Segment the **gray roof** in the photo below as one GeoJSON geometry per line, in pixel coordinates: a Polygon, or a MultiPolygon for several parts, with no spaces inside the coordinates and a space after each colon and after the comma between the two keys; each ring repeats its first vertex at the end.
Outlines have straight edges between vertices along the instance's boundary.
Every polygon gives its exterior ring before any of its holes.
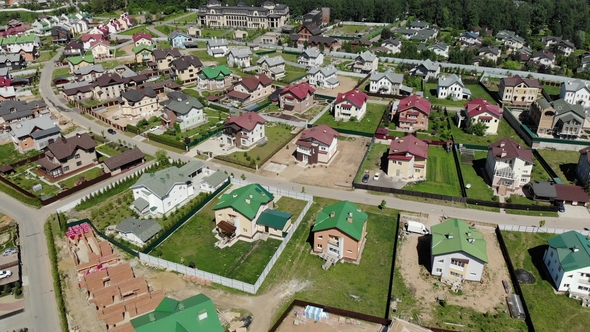
{"type": "Polygon", "coordinates": [[[22,55],[18,53],[16,53],[14,54],[0,55],[0,62],[3,63],[8,62],[6,61],[15,62],[20,62],[22,57],[22,55]]]}
{"type": "Polygon", "coordinates": [[[7,77],[9,75],[10,71],[10,67],[3,67],[5,68],[0,68],[0,76],[5,77],[7,77]]]}
{"type": "Polygon", "coordinates": [[[312,67],[308,72],[308,74],[313,75],[314,75],[319,72],[325,77],[328,77],[332,75],[337,73],[337,69],[332,65],[329,65],[325,67],[312,67]]]}
{"type": "Polygon", "coordinates": [[[577,105],[573,105],[568,103],[564,100],[563,99],[554,100],[551,104],[556,112],[557,116],[559,117],[559,116],[569,112],[573,112],[575,114],[583,120],[585,118],[585,114],[583,106],[578,104],[577,105]]]}
{"type": "Polygon", "coordinates": [[[172,31],[169,35],[170,40],[171,39],[177,37],[177,36],[181,36],[186,38],[190,38],[190,36],[185,33],[182,32],[178,30],[174,30],[176,31],[172,31]]]}
{"type": "Polygon", "coordinates": [[[276,56],[271,58],[266,56],[263,56],[257,60],[257,64],[260,65],[265,62],[266,62],[269,67],[285,64],[285,60],[280,56],[276,56]]]}
{"type": "Polygon", "coordinates": [[[95,72],[102,73],[105,71],[102,65],[103,64],[97,64],[93,65],[80,67],[78,70],[74,70],[74,74],[77,75],[86,75],[92,72],[95,72]]]}
{"type": "Polygon", "coordinates": [[[214,54],[223,54],[225,53],[223,49],[214,49],[210,51],[214,54]]]}
{"type": "Polygon", "coordinates": [[[370,81],[378,81],[382,79],[382,78],[386,78],[388,80],[393,84],[401,84],[403,80],[403,74],[397,74],[392,71],[394,70],[389,69],[383,73],[377,72],[372,73],[370,77],[370,81]]]}
{"type": "Polygon", "coordinates": [[[144,173],[131,188],[133,189],[141,187],[144,187],[161,199],[166,196],[173,187],[177,184],[185,184],[190,181],[188,174],[181,173],[178,167],[173,166],[153,173],[144,173]]]}
{"type": "Polygon", "coordinates": [[[221,171],[217,171],[215,172],[209,176],[204,178],[203,181],[204,182],[208,184],[212,187],[216,187],[224,182],[228,179],[228,175],[221,171]]]}
{"type": "Polygon", "coordinates": [[[399,39],[395,38],[391,38],[384,40],[382,43],[382,45],[390,45],[397,46],[401,44],[401,41],[399,39]]]}
{"type": "Polygon", "coordinates": [[[6,114],[2,115],[2,117],[4,120],[5,121],[11,121],[17,119],[19,119],[25,117],[33,116],[33,114],[32,110],[26,110],[22,111],[19,111],[6,114]]]}
{"type": "Polygon", "coordinates": [[[132,233],[138,237],[141,241],[146,242],[160,231],[162,230],[162,226],[157,222],[153,220],[140,220],[133,218],[128,218],[123,220],[116,226],[116,231],[124,233],[132,233]]]}
{"type": "Polygon", "coordinates": [[[326,80],[327,83],[331,84],[335,84],[339,83],[339,79],[335,76],[333,77],[331,77],[326,80]]]}
{"type": "Polygon", "coordinates": [[[63,89],[65,90],[89,86],[91,85],[91,83],[87,81],[78,81],[80,82],[76,82],[70,83],[63,85],[63,89]]]}
{"type": "Polygon", "coordinates": [[[140,197],[133,202],[133,206],[136,207],[134,208],[141,212],[142,211],[148,207],[149,207],[149,202],[144,199],[140,197]]]}
{"type": "Polygon", "coordinates": [[[362,53],[358,56],[365,62],[373,62],[376,57],[373,53],[369,51],[366,51],[362,53]]]}
{"type": "Polygon", "coordinates": [[[421,65],[425,67],[428,71],[435,71],[439,70],[440,66],[441,65],[437,63],[433,63],[430,59],[426,59],[421,65]]]}
{"type": "Polygon", "coordinates": [[[453,75],[447,76],[439,77],[438,82],[438,86],[447,87],[448,87],[454,84],[454,83],[458,83],[460,86],[464,88],[464,85],[460,78],[455,74],[451,74],[453,75]]]}
{"type": "Polygon", "coordinates": [[[585,89],[589,91],[590,93],[590,90],[584,82],[578,79],[574,80],[562,83],[562,86],[565,86],[565,91],[568,92],[576,92],[580,90],[585,89]]]}
{"type": "Polygon", "coordinates": [[[493,46],[485,46],[487,47],[483,47],[478,50],[478,53],[489,54],[491,54],[496,56],[500,54],[501,50],[497,47],[493,46]]]}
{"type": "Polygon", "coordinates": [[[517,35],[512,36],[508,37],[507,36],[506,40],[511,40],[519,43],[524,44],[525,42],[524,38],[521,37],[517,35]]]}
{"type": "Polygon", "coordinates": [[[227,40],[223,38],[219,39],[215,38],[216,39],[211,39],[207,41],[207,46],[212,47],[218,47],[227,46],[228,44],[227,40]]]}
{"type": "Polygon", "coordinates": [[[418,20],[414,20],[416,21],[412,21],[410,24],[411,27],[424,28],[430,25],[428,24],[430,23],[422,21],[418,20]]]}
{"type": "Polygon", "coordinates": [[[273,67],[275,68],[270,68],[270,71],[275,74],[285,73],[283,72],[285,72],[283,68],[277,67],[273,67]]]}
{"type": "Polygon", "coordinates": [[[409,38],[412,40],[427,40],[433,38],[437,32],[436,30],[432,29],[425,29],[417,32],[417,34],[409,38]]]}
{"type": "Polygon", "coordinates": [[[395,31],[403,35],[414,35],[418,33],[416,32],[418,31],[407,28],[400,28],[395,31]]]}
{"type": "Polygon", "coordinates": [[[132,70],[128,67],[124,65],[119,65],[114,68],[114,71],[119,74],[122,78],[127,78],[135,76],[137,76],[137,73],[132,70]]]}
{"type": "Polygon", "coordinates": [[[556,196],[556,190],[554,184],[551,182],[544,182],[534,181],[530,184],[531,186],[533,191],[536,196],[545,197],[555,198],[556,196]]]}
{"type": "Polygon", "coordinates": [[[23,121],[17,124],[13,124],[10,126],[12,135],[18,138],[26,136],[31,134],[35,128],[42,130],[50,129],[56,126],[52,119],[48,116],[43,116],[29,120],[23,121]]]}
{"type": "Polygon", "coordinates": [[[194,173],[200,169],[204,168],[204,163],[198,160],[192,160],[186,164],[181,167],[180,166],[179,172],[182,174],[188,175],[194,173]]]}
{"type": "Polygon", "coordinates": [[[300,56],[303,56],[309,58],[317,58],[321,53],[321,52],[318,48],[312,47],[305,49],[301,54],[300,56]]]}
{"type": "Polygon", "coordinates": [[[14,112],[30,111],[35,108],[40,107],[46,107],[46,103],[42,100],[33,100],[28,102],[26,101],[10,100],[6,100],[0,103],[0,116],[2,116],[14,112]]]}
{"type": "Polygon", "coordinates": [[[537,100],[537,102],[541,108],[542,110],[552,107],[550,103],[544,98],[541,98],[537,100]]]}
{"type": "Polygon", "coordinates": [[[196,97],[192,97],[182,101],[172,100],[167,103],[166,108],[167,108],[176,113],[183,114],[188,114],[192,108],[203,109],[203,105],[200,102],[196,97]]]}
{"type": "Polygon", "coordinates": [[[496,38],[499,39],[505,39],[509,37],[512,37],[516,35],[515,32],[508,30],[501,30],[496,34],[496,38]]]}
{"type": "Polygon", "coordinates": [[[431,44],[431,45],[427,47],[427,49],[434,50],[434,49],[438,49],[442,51],[447,51],[449,47],[449,45],[443,42],[439,42],[437,43],[431,44]]]}
{"type": "Polygon", "coordinates": [[[230,47],[229,50],[228,57],[230,53],[231,54],[236,58],[244,58],[248,57],[252,55],[250,48],[246,48],[230,47]]]}
{"type": "Polygon", "coordinates": [[[54,126],[52,127],[47,129],[35,131],[36,132],[31,133],[31,137],[34,139],[37,139],[52,135],[56,135],[60,133],[60,128],[56,126],[54,126]]]}

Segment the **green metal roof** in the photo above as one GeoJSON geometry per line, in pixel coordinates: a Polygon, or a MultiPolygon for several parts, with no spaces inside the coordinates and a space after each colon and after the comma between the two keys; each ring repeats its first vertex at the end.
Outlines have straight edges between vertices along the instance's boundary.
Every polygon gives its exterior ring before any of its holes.
{"type": "Polygon", "coordinates": [[[214,211],[228,207],[231,207],[252,221],[262,204],[266,204],[274,199],[273,195],[258,184],[250,184],[233,190],[231,193],[222,195],[218,204],[214,207],[214,211]]]}
{"type": "Polygon", "coordinates": [[[473,227],[461,220],[457,219],[452,219],[431,227],[432,237],[432,255],[436,256],[450,253],[463,252],[484,262],[488,262],[486,243],[482,234],[473,227]]]}
{"type": "Polygon", "coordinates": [[[224,172],[220,171],[215,172],[209,176],[204,178],[203,181],[213,187],[216,187],[227,180],[228,179],[228,175],[224,172]]]}
{"type": "Polygon", "coordinates": [[[564,271],[570,271],[590,266],[590,240],[583,235],[576,231],[569,231],[567,232],[548,239],[549,246],[556,249],[560,263],[564,271]]]}
{"type": "Polygon", "coordinates": [[[79,64],[83,62],[94,63],[94,58],[92,54],[86,54],[88,55],[80,56],[76,56],[67,58],[68,61],[74,65],[75,65],[79,64]]]}
{"type": "Polygon", "coordinates": [[[137,317],[130,321],[136,332],[223,332],[224,330],[219,320],[213,301],[203,294],[199,294],[184,300],[179,301],[166,297],[162,301],[153,312],[137,317]]]}
{"type": "Polygon", "coordinates": [[[364,225],[368,218],[368,215],[360,210],[356,205],[349,201],[342,201],[335,204],[327,206],[318,213],[312,232],[320,231],[334,228],[338,229],[344,233],[358,241],[361,241],[364,225]]]}
{"type": "Polygon", "coordinates": [[[282,230],[285,226],[287,222],[291,219],[292,215],[287,213],[271,209],[267,209],[261,213],[256,223],[262,225],[271,227],[277,229],[282,230]]]}
{"type": "Polygon", "coordinates": [[[204,79],[211,79],[222,80],[227,76],[231,75],[231,71],[224,65],[217,65],[219,66],[211,67],[204,67],[201,73],[200,77],[204,79]]]}
{"type": "Polygon", "coordinates": [[[151,53],[153,50],[153,46],[142,44],[137,46],[136,46],[132,49],[135,55],[143,51],[147,51],[151,53]]]}
{"type": "MultiPolygon", "coordinates": [[[[152,173],[144,173],[131,188],[134,189],[140,187],[144,187],[161,199],[167,195],[174,185],[188,182],[189,180],[188,176],[190,168],[180,169],[174,166],[152,173]]],[[[194,166],[201,165],[202,168],[203,163],[199,161],[192,164],[194,166]]]]}

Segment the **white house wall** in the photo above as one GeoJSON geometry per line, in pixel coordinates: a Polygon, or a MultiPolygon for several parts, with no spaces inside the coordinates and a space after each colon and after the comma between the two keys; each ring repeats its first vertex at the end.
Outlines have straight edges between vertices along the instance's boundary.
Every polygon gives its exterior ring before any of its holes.
{"type": "Polygon", "coordinates": [[[451,269],[464,272],[464,280],[473,281],[480,281],[483,274],[484,263],[482,261],[462,252],[458,252],[436,256],[432,256],[431,261],[432,270],[430,274],[449,278],[451,269]],[[451,259],[470,260],[466,267],[468,271],[464,271],[464,267],[459,267],[455,265],[451,265],[451,259]]]}
{"type": "MultiPolygon", "coordinates": [[[[557,290],[562,292],[569,291],[580,294],[590,295],[590,266],[567,272],[563,270],[558,259],[558,256],[555,248],[549,247],[545,252],[543,259],[548,272],[557,290]]],[[[580,250],[584,250],[582,247],[580,250]]]]}

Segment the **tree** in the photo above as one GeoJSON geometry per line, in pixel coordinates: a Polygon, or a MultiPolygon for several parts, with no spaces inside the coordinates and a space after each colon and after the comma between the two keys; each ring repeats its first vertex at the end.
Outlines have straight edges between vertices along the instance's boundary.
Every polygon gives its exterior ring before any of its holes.
{"type": "Polygon", "coordinates": [[[163,164],[169,163],[168,154],[168,152],[167,151],[162,149],[158,149],[155,154],[156,160],[159,163],[165,163],[163,164]]]}
{"type": "Polygon", "coordinates": [[[386,201],[384,200],[383,199],[380,205],[379,204],[379,209],[383,210],[386,206],[386,201]]]}
{"type": "Polygon", "coordinates": [[[477,122],[473,121],[472,121],[469,126],[465,129],[466,133],[478,136],[484,136],[486,132],[487,128],[487,126],[484,122],[478,121],[477,122]]]}
{"type": "Polygon", "coordinates": [[[546,220],[540,220],[539,223],[539,227],[543,228],[545,226],[546,222],[546,220]]]}

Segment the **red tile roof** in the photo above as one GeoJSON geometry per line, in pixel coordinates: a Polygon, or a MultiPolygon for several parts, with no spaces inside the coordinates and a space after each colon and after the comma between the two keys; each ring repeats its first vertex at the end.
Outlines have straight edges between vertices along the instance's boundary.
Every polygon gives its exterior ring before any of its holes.
{"type": "Polygon", "coordinates": [[[258,123],[263,124],[267,121],[258,114],[254,112],[249,112],[238,116],[231,116],[226,120],[226,125],[235,124],[244,129],[248,131],[252,131],[258,123]]]}
{"type": "Polygon", "coordinates": [[[490,103],[486,100],[482,98],[480,98],[470,101],[465,104],[465,108],[470,118],[486,112],[496,118],[501,118],[502,116],[499,105],[494,105],[490,103]]]}
{"type": "Polygon", "coordinates": [[[101,44],[102,44],[108,47],[110,46],[110,42],[106,40],[104,40],[100,39],[102,40],[97,40],[90,42],[90,44],[89,48],[93,48],[98,45],[101,44]]]}
{"type": "Polygon", "coordinates": [[[508,159],[519,158],[531,163],[533,163],[533,158],[532,151],[523,147],[519,144],[508,138],[504,138],[488,146],[488,150],[491,150],[495,160],[503,160],[508,159]]]}
{"type": "Polygon", "coordinates": [[[104,39],[104,35],[100,34],[83,34],[81,37],[81,41],[84,42],[85,42],[91,39],[100,40],[104,39]]]}
{"type": "Polygon", "coordinates": [[[426,159],[428,158],[428,145],[423,141],[419,139],[412,135],[407,135],[407,136],[399,138],[392,140],[390,147],[388,159],[408,160],[412,158],[406,155],[408,154],[426,159]]]}
{"type": "Polygon", "coordinates": [[[431,109],[431,102],[424,98],[416,94],[410,96],[400,100],[398,107],[398,111],[404,111],[410,109],[415,109],[429,116],[431,109]]]}
{"type": "Polygon", "coordinates": [[[524,82],[528,87],[534,87],[539,88],[541,87],[538,81],[534,79],[524,78],[523,78],[518,75],[515,76],[503,78],[504,84],[506,86],[510,87],[514,87],[524,82]]]}
{"type": "Polygon", "coordinates": [[[253,76],[249,76],[251,77],[243,78],[240,83],[239,81],[237,84],[241,84],[245,86],[249,91],[254,91],[261,83],[264,87],[272,83],[272,80],[269,78],[264,74],[261,74],[257,76],[259,77],[253,76]]]}
{"type": "Polygon", "coordinates": [[[588,194],[582,187],[573,185],[559,184],[554,185],[556,193],[556,199],[560,201],[574,202],[587,203],[590,201],[588,194]]]}
{"type": "Polygon", "coordinates": [[[304,82],[305,83],[301,83],[294,85],[289,85],[284,88],[283,89],[280,93],[280,95],[284,95],[288,93],[300,100],[306,99],[309,94],[313,95],[315,93],[315,89],[310,85],[308,83],[304,82]]]}
{"type": "Polygon", "coordinates": [[[135,34],[132,37],[133,41],[136,42],[141,39],[144,38],[150,40],[152,40],[152,35],[148,33],[142,32],[135,34]]]}
{"type": "Polygon", "coordinates": [[[337,131],[324,124],[317,126],[307,129],[303,130],[301,135],[297,142],[298,145],[300,145],[300,142],[317,141],[326,145],[330,146],[335,138],[336,139],[339,134],[337,131]]]}
{"type": "Polygon", "coordinates": [[[334,104],[338,104],[347,101],[352,104],[359,108],[363,106],[366,102],[368,100],[368,96],[362,92],[357,89],[354,89],[344,93],[338,93],[337,97],[334,104]]]}

